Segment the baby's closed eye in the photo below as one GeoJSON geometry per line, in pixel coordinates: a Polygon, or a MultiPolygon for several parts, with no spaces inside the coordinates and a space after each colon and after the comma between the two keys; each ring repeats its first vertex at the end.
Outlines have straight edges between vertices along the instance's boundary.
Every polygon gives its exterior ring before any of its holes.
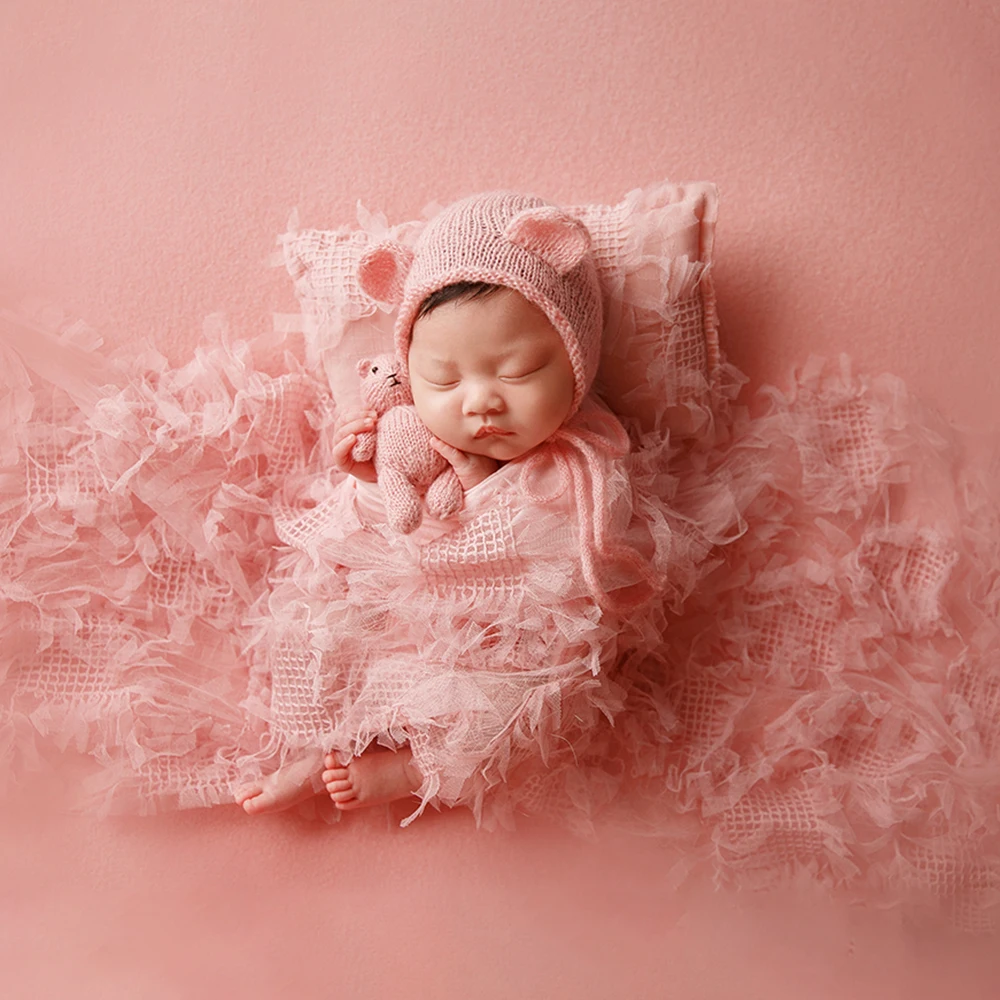
{"type": "Polygon", "coordinates": [[[542,371],[547,366],[541,365],[530,367],[526,370],[514,371],[500,374],[500,379],[506,382],[515,382],[526,379],[542,371]]]}

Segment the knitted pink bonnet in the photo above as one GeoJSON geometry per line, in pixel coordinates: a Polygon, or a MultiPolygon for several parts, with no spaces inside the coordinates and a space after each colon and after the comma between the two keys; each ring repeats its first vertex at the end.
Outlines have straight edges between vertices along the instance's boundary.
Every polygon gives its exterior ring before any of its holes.
{"type": "Polygon", "coordinates": [[[456,282],[486,282],[514,289],[543,311],[561,337],[572,365],[576,385],[571,413],[576,411],[593,382],[600,358],[603,311],[600,286],[590,250],[591,238],[586,226],[557,207],[537,197],[508,192],[494,192],[475,196],[456,202],[429,221],[412,249],[394,241],[379,243],[361,258],[358,277],[364,291],[377,301],[399,306],[394,335],[397,359],[405,375],[412,328],[420,306],[429,295],[456,282]]]}

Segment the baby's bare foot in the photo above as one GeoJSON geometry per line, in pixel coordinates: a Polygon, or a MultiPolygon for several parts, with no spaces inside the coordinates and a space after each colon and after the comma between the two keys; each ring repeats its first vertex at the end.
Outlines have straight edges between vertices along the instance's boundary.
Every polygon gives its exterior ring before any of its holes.
{"type": "Polygon", "coordinates": [[[258,782],[242,790],[236,797],[236,801],[250,815],[261,815],[285,810],[315,795],[316,791],[313,786],[313,777],[319,768],[321,758],[315,753],[282,768],[258,782]]]}
{"type": "Polygon", "coordinates": [[[326,769],[321,776],[336,808],[346,811],[387,803],[408,797],[420,787],[423,778],[412,762],[412,754],[407,746],[395,752],[379,749],[369,751],[353,759],[346,766],[340,765],[332,754],[325,758],[326,769]]]}

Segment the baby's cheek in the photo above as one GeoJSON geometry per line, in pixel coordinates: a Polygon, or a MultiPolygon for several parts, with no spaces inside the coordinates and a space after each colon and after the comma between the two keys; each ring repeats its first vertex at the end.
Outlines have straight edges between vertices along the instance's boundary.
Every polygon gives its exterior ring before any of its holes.
{"type": "Polygon", "coordinates": [[[442,401],[432,401],[424,400],[421,405],[415,400],[415,406],[417,414],[425,425],[438,436],[447,439],[441,432],[447,430],[449,422],[446,406],[442,405],[442,401]]]}
{"type": "Polygon", "coordinates": [[[434,408],[430,400],[422,393],[415,391],[413,392],[414,406],[417,414],[424,423],[429,425],[434,418],[434,408]]]}

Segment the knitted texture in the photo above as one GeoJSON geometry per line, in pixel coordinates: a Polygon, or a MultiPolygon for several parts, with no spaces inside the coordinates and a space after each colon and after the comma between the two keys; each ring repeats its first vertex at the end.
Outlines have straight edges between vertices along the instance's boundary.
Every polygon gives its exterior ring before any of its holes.
{"type": "Polygon", "coordinates": [[[399,374],[398,365],[393,355],[384,355],[359,362],[358,370],[362,378],[362,396],[379,416],[376,429],[359,435],[352,452],[355,461],[363,462],[373,460],[386,507],[386,517],[391,527],[405,535],[414,531],[421,524],[424,501],[433,516],[444,519],[451,516],[462,506],[463,490],[454,469],[430,444],[431,434],[416,414],[408,384],[399,374]]]}
{"type": "Polygon", "coordinates": [[[394,333],[396,351],[404,374],[412,329],[421,304],[434,292],[457,282],[486,282],[514,289],[544,312],[562,339],[574,370],[575,390],[571,413],[575,413],[593,382],[600,359],[603,319],[601,293],[588,229],[579,221],[539,198],[507,191],[474,196],[451,205],[428,223],[413,250],[388,241],[370,250],[361,260],[359,277],[362,287],[380,301],[401,300],[394,333]]]}

